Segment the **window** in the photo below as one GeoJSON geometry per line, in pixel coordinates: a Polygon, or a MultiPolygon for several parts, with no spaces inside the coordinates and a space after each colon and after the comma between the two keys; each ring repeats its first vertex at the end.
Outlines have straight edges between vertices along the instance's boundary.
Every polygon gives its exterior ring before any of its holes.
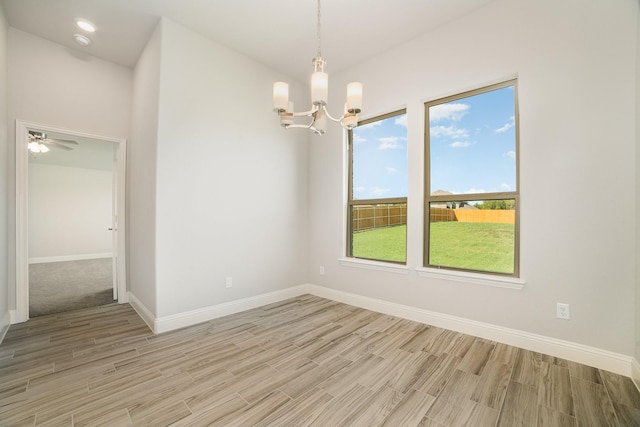
{"type": "Polygon", "coordinates": [[[482,272],[518,277],[519,228],[518,217],[519,202],[518,175],[518,121],[516,80],[425,103],[425,121],[429,126],[429,131],[425,133],[425,236],[424,266],[429,267],[482,272]]]}
{"type": "Polygon", "coordinates": [[[347,256],[351,257],[400,263],[406,263],[407,172],[407,140],[406,109],[359,122],[357,127],[349,131],[349,166],[347,256]]]}

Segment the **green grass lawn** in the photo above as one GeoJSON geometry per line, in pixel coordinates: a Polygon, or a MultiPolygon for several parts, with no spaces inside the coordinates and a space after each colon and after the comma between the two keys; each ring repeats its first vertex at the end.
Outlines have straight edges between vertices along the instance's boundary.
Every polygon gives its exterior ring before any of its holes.
{"type": "MultiPolygon", "coordinates": [[[[512,273],[514,262],[514,224],[475,223],[453,222],[432,223],[430,233],[431,247],[429,263],[432,265],[505,273],[512,273]]],[[[406,225],[377,229],[355,233],[353,239],[353,253],[355,257],[404,262],[406,258],[406,225]]]]}
{"type": "Polygon", "coordinates": [[[399,262],[405,262],[406,258],[406,225],[400,225],[389,227],[357,232],[353,234],[352,253],[354,257],[374,259],[399,262]]]}

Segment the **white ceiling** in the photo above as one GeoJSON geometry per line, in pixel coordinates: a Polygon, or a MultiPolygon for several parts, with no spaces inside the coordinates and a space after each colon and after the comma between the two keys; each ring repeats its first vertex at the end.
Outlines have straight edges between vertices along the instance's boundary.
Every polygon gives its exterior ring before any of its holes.
{"type": "MultiPolygon", "coordinates": [[[[11,26],[55,42],[128,67],[133,67],[160,16],[164,16],[217,42],[238,51],[290,76],[306,81],[311,71],[311,60],[317,52],[316,21],[316,0],[52,0],[2,0],[8,21],[11,26]],[[87,18],[98,27],[97,33],[89,35],[93,43],[84,49],[73,41],[73,34],[83,32],[75,26],[75,18],[87,18]]],[[[327,71],[331,73],[345,69],[377,54],[403,43],[470,12],[493,0],[322,0],[322,53],[327,61],[327,71]]]]}
{"type": "MultiPolygon", "coordinates": [[[[63,45],[124,66],[133,67],[161,16],[165,17],[303,82],[307,81],[312,70],[311,59],[317,54],[317,0],[18,0],[0,0],[10,26],[63,45]],[[75,20],[83,17],[96,24],[97,32],[89,35],[76,27],[75,20]],[[76,44],[73,38],[74,33],[86,34],[93,43],[84,48],[76,44]]],[[[321,10],[322,40],[322,55],[327,61],[327,72],[336,73],[477,9],[494,0],[322,0],[321,10]]],[[[50,152],[31,158],[31,162],[103,169],[111,168],[112,144],[90,141],[79,141],[80,145],[70,152],[52,148],[50,152]]],[[[75,139],[64,135],[50,136],[65,139],[75,139]]]]}

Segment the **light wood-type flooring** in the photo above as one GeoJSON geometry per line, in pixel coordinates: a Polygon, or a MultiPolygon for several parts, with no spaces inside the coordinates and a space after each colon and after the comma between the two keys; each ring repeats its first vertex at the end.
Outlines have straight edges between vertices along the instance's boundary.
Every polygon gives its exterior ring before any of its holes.
{"type": "Polygon", "coordinates": [[[0,425],[93,426],[162,425],[277,426],[584,426],[640,426],[640,395],[629,378],[553,357],[312,296],[306,295],[164,334],[153,335],[130,306],[116,304],[37,318],[24,323],[11,326],[0,348],[0,425]]]}

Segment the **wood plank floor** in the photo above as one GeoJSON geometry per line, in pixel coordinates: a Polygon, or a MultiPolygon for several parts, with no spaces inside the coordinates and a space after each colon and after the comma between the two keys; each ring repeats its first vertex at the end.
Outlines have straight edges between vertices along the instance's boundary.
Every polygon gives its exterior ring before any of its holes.
{"type": "Polygon", "coordinates": [[[153,335],[130,306],[116,304],[37,318],[24,323],[11,326],[0,348],[0,426],[124,426],[128,425],[227,426],[640,426],[640,395],[629,378],[561,359],[315,297],[307,295],[164,334],[153,335]]]}

